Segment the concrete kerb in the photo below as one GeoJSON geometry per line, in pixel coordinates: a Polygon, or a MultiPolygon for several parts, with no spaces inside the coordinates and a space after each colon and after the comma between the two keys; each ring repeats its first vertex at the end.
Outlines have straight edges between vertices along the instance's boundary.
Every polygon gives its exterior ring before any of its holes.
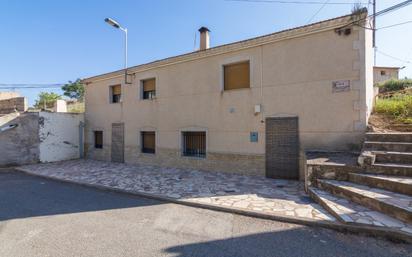
{"type": "Polygon", "coordinates": [[[9,172],[15,169],[19,168],[19,166],[14,166],[15,165],[11,166],[1,166],[0,169],[0,173],[5,172],[9,172]]]}
{"type": "Polygon", "coordinates": [[[224,212],[246,216],[256,218],[296,224],[314,227],[319,227],[336,230],[340,232],[358,234],[384,238],[394,242],[405,243],[412,243],[412,236],[406,233],[387,228],[383,228],[366,225],[354,225],[335,222],[310,220],[305,218],[297,217],[292,217],[281,215],[274,215],[268,214],[245,210],[233,207],[229,208],[210,204],[193,202],[186,200],[178,199],[140,192],[133,192],[121,189],[81,182],[57,178],[33,173],[20,167],[14,167],[9,169],[22,172],[28,175],[44,178],[50,180],[73,184],[82,186],[95,188],[100,190],[120,193],[152,199],[164,202],[168,202],[187,206],[224,212]]]}

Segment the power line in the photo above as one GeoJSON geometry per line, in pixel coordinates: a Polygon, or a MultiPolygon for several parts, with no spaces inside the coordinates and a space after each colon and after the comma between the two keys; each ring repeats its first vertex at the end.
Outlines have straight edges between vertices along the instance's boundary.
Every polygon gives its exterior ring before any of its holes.
{"type": "Polygon", "coordinates": [[[354,24],[358,26],[359,26],[359,22],[370,18],[374,18],[378,16],[383,15],[401,8],[405,7],[410,4],[412,3],[412,0],[409,0],[405,1],[387,8],[375,13],[364,18],[361,18],[351,22],[350,22],[345,25],[341,27],[343,28],[354,24]]]}
{"type": "MultiPolygon", "coordinates": [[[[295,1],[275,0],[226,0],[224,1],[239,2],[247,2],[262,3],[266,3],[285,4],[295,4],[314,5],[321,5],[325,4],[324,1],[295,1]]],[[[326,4],[329,5],[345,5],[362,4],[366,4],[368,3],[354,2],[330,2],[326,4]]]]}
{"type": "Polygon", "coordinates": [[[0,83],[0,90],[8,89],[6,90],[13,89],[11,90],[20,89],[49,89],[60,88],[65,84],[9,84],[3,83],[5,84],[0,83]]]}
{"type": "Polygon", "coordinates": [[[316,11],[314,15],[312,15],[312,16],[308,21],[307,23],[310,23],[316,16],[326,5],[330,0],[326,0],[320,8],[316,11]]]}
{"type": "Polygon", "coordinates": [[[26,89],[56,89],[61,87],[0,87],[0,90],[4,90],[5,89],[9,90],[12,89],[10,90],[26,89]]]}
{"type": "Polygon", "coordinates": [[[379,50],[377,50],[377,52],[385,56],[401,62],[404,63],[412,63],[411,61],[402,59],[391,55],[385,53],[379,50]]]}
{"type": "Polygon", "coordinates": [[[412,20],[408,21],[400,23],[390,25],[378,28],[375,30],[380,30],[393,27],[403,25],[410,23],[412,23],[412,20]]]}
{"type": "Polygon", "coordinates": [[[405,1],[390,7],[380,11],[373,15],[374,16],[376,17],[377,16],[388,13],[401,8],[405,7],[410,4],[412,3],[412,0],[409,0],[405,1]]]}
{"type": "Polygon", "coordinates": [[[3,86],[10,86],[8,87],[12,86],[14,87],[25,86],[42,87],[47,86],[45,87],[50,86],[62,86],[66,84],[64,83],[55,83],[39,84],[16,84],[0,83],[0,87],[3,86]]]}

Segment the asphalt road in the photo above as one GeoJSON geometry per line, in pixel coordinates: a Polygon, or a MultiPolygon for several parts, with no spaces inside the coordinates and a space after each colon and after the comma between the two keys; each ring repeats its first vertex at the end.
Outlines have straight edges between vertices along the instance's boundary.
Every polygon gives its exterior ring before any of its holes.
{"type": "Polygon", "coordinates": [[[200,256],[238,257],[265,256],[366,256],[370,257],[379,256],[412,256],[412,245],[394,243],[384,240],[340,233],[330,230],[263,220],[225,213],[183,206],[127,195],[47,180],[14,172],[0,172],[0,257],[61,256],[200,256]]]}

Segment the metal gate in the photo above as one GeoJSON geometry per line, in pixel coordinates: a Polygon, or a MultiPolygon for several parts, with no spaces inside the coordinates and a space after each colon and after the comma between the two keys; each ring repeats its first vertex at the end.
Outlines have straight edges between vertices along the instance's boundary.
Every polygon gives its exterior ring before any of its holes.
{"type": "Polygon", "coordinates": [[[112,126],[112,132],[111,153],[111,158],[112,162],[124,162],[124,123],[113,123],[112,126]]]}
{"type": "Polygon", "coordinates": [[[299,140],[298,117],[277,117],[275,118],[266,118],[266,143],[265,147],[266,151],[266,177],[272,178],[295,179],[299,179],[299,140]]]}

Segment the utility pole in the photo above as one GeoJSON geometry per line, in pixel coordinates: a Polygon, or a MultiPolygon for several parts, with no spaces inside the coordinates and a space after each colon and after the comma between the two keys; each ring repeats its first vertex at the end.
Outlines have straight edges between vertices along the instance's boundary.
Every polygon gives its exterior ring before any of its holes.
{"type": "Polygon", "coordinates": [[[373,40],[374,56],[374,66],[376,66],[376,54],[377,50],[376,43],[376,0],[373,0],[373,40]]]}

